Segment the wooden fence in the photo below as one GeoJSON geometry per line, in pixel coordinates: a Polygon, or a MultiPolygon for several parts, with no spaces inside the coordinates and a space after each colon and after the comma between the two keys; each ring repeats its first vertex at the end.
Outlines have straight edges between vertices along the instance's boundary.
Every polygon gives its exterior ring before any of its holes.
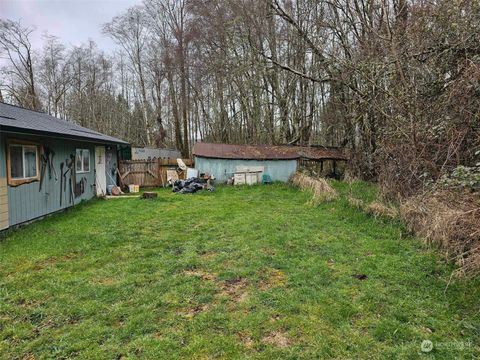
{"type": "MultiPolygon", "coordinates": [[[[157,160],[123,160],[119,161],[119,169],[120,183],[123,185],[129,185],[131,184],[140,185],[140,187],[154,187],[165,186],[167,182],[167,170],[174,170],[178,168],[177,159],[159,159],[157,160]]],[[[193,161],[190,159],[182,159],[185,164],[189,167],[193,167],[193,161]]],[[[180,173],[179,178],[185,177],[185,174],[180,173]]]]}

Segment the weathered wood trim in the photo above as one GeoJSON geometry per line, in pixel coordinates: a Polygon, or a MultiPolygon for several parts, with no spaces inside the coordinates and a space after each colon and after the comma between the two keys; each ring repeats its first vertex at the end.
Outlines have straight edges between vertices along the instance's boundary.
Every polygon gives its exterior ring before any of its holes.
{"type": "Polygon", "coordinates": [[[9,226],[8,217],[7,220],[2,220],[0,216],[0,231],[1,230],[7,229],[9,226]]]}
{"type": "Polygon", "coordinates": [[[5,178],[0,178],[0,231],[9,227],[9,221],[8,204],[7,183],[7,179],[5,178]]]}
{"type": "Polygon", "coordinates": [[[6,178],[0,178],[0,197],[5,195],[6,196],[8,192],[7,183],[7,182],[6,178]]]}
{"type": "Polygon", "coordinates": [[[7,213],[8,213],[8,203],[0,203],[0,214],[7,213]]]}
{"type": "Polygon", "coordinates": [[[41,173],[40,164],[40,159],[42,151],[41,145],[35,142],[28,141],[24,140],[12,139],[7,139],[6,144],[7,149],[6,150],[6,159],[7,175],[7,179],[8,185],[14,187],[38,181],[40,180],[40,171],[41,173]],[[13,179],[11,175],[11,171],[10,148],[11,145],[29,145],[37,147],[37,176],[32,178],[24,179],[13,179]]]}

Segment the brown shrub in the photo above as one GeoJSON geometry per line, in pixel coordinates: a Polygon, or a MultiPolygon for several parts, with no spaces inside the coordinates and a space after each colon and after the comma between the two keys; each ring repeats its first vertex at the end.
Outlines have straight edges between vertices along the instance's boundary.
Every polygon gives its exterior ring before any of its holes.
{"type": "Polygon", "coordinates": [[[480,274],[480,196],[470,193],[461,193],[449,191],[437,191],[410,198],[401,205],[400,213],[409,230],[422,237],[430,244],[436,244],[441,248],[448,259],[454,260],[459,267],[455,272],[456,276],[480,274]]]}
{"type": "Polygon", "coordinates": [[[393,207],[387,206],[379,202],[371,202],[365,209],[367,213],[375,217],[384,217],[388,218],[393,219],[397,218],[398,214],[397,210],[393,207]]]}
{"type": "Polygon", "coordinates": [[[347,199],[348,204],[352,207],[355,208],[362,210],[365,209],[365,204],[363,200],[350,196],[348,196],[347,199]]]}
{"type": "Polygon", "coordinates": [[[321,178],[315,179],[304,174],[297,172],[292,176],[290,180],[292,184],[296,186],[302,190],[311,191],[313,195],[310,203],[313,205],[317,205],[325,201],[329,201],[334,200],[337,196],[336,192],[328,183],[325,179],[321,178]]]}

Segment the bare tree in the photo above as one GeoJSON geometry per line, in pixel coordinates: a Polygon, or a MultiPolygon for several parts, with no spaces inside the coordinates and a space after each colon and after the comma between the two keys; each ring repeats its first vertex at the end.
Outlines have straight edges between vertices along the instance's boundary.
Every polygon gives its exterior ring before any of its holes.
{"type": "Polygon", "coordinates": [[[114,39],[124,50],[127,55],[136,76],[139,91],[141,98],[140,98],[143,110],[144,128],[146,135],[145,144],[152,143],[151,104],[147,96],[145,68],[147,64],[146,51],[149,34],[149,30],[145,18],[143,7],[137,6],[127,9],[127,12],[114,18],[111,22],[104,25],[103,31],[114,39]]]}
{"type": "Polygon", "coordinates": [[[18,22],[0,19],[0,55],[8,64],[1,69],[1,73],[8,79],[1,84],[6,91],[8,96],[12,98],[20,105],[36,110],[40,108],[40,104],[36,90],[34,67],[33,49],[30,40],[30,36],[34,29],[28,27],[24,27],[18,22]]]}
{"type": "Polygon", "coordinates": [[[64,116],[65,111],[64,106],[64,97],[69,89],[72,79],[70,69],[70,63],[65,50],[65,46],[54,36],[47,36],[39,68],[39,78],[41,87],[44,91],[44,94],[46,111],[56,116],[64,116]]]}

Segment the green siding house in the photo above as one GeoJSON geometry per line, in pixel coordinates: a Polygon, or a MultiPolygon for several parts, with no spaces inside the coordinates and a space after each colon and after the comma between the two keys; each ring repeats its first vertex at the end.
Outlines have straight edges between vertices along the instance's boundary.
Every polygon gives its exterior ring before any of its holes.
{"type": "Polygon", "coordinates": [[[83,200],[87,200],[97,195],[105,195],[108,185],[115,185],[117,162],[117,146],[128,144],[123,141],[51,116],[47,114],[26,109],[0,102],[0,231],[12,226],[28,222],[54,212],[76,205],[83,200]]]}

